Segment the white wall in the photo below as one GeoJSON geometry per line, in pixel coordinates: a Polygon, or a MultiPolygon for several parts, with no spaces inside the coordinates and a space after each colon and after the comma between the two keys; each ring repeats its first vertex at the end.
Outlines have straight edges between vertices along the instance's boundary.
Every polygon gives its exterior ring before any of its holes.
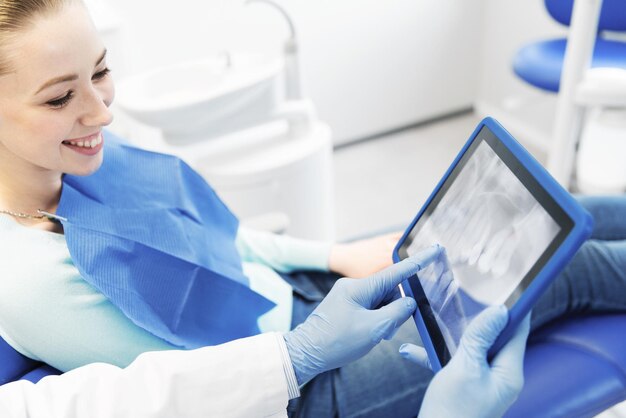
{"type": "MultiPolygon", "coordinates": [[[[483,0],[278,0],[290,12],[296,23],[300,40],[304,90],[317,106],[320,117],[332,126],[337,144],[406,125],[469,106],[474,102],[479,74],[483,0]]],[[[179,0],[175,2],[160,0],[90,0],[94,3],[103,2],[119,16],[123,29],[123,41],[116,51],[111,50],[112,65],[119,77],[176,61],[195,59],[225,49],[254,49],[279,54],[282,41],[287,35],[286,25],[274,10],[261,4],[242,7],[243,1],[221,0],[179,0]]]]}
{"type": "Polygon", "coordinates": [[[547,148],[550,137],[557,95],[542,92],[518,79],[513,72],[512,64],[516,51],[525,44],[544,39],[566,37],[567,29],[553,20],[546,11],[543,0],[485,0],[484,17],[484,26],[482,34],[482,52],[479,85],[476,98],[476,107],[479,114],[493,116],[500,120],[508,130],[541,158],[547,148]]]}
{"type": "Polygon", "coordinates": [[[521,46],[530,42],[564,36],[566,29],[561,25],[552,20],[545,8],[543,0],[485,0],[484,21],[484,29],[482,35],[482,55],[480,71],[480,84],[477,99],[497,103],[510,94],[528,94],[525,84],[516,78],[512,70],[512,63],[514,55],[521,46]]]}

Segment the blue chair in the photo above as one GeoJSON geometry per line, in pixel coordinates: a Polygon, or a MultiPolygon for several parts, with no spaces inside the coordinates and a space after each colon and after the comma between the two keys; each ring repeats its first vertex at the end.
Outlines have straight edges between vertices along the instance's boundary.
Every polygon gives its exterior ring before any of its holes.
{"type": "MultiPolygon", "coordinates": [[[[568,39],[552,39],[531,43],[521,48],[514,57],[513,70],[518,77],[533,86],[548,92],[558,92],[558,100],[551,149],[548,155],[548,169],[557,180],[565,187],[569,186],[584,117],[584,111],[591,107],[615,106],[617,101],[621,107],[626,101],[624,97],[614,97],[623,89],[607,94],[607,89],[589,89],[590,85],[596,87],[600,72],[589,68],[607,68],[626,70],[626,42],[610,39],[606,35],[606,31],[626,31],[626,5],[623,0],[545,0],[546,9],[553,19],[562,24],[570,27],[568,39]],[[581,89],[587,94],[581,94],[581,89]]],[[[605,80],[604,84],[611,84],[612,80],[605,80]]]]}
{"type": "Polygon", "coordinates": [[[607,314],[601,315],[574,317],[548,325],[532,334],[528,343],[524,366],[525,380],[524,388],[518,399],[505,415],[509,418],[572,417],[591,417],[626,399],[626,314],[607,314]]]}
{"type": "Polygon", "coordinates": [[[42,378],[48,375],[59,375],[59,371],[43,363],[35,361],[24,356],[15,350],[0,337],[0,385],[10,382],[23,379],[36,383],[42,378]]]}
{"type": "MultiPolygon", "coordinates": [[[[548,326],[533,334],[530,340],[525,361],[525,386],[519,398],[505,416],[512,418],[543,417],[591,417],[626,398],[626,314],[614,314],[572,318],[548,326]]],[[[45,376],[61,374],[58,370],[42,363],[31,360],[21,355],[0,338],[0,384],[25,379],[35,383],[45,376]]]]}
{"type": "MultiPolygon", "coordinates": [[[[517,401],[506,414],[507,418],[575,417],[592,417],[604,410],[626,399],[626,313],[582,316],[569,318],[551,323],[536,331],[530,337],[524,365],[525,379],[524,388],[517,401]]],[[[62,373],[48,365],[27,358],[16,351],[0,337],[0,385],[16,380],[25,379],[35,383],[46,375],[57,375],[62,373]]],[[[403,229],[399,226],[352,238],[356,240],[403,229]]]]}
{"type": "MultiPolygon", "coordinates": [[[[519,49],[513,61],[513,69],[516,75],[529,84],[543,90],[558,93],[567,43],[565,38],[540,41],[528,44],[519,49]]],[[[598,25],[599,36],[596,38],[591,67],[614,67],[626,69],[626,42],[611,40],[604,38],[601,31],[626,31],[626,5],[623,0],[604,0],[600,14],[598,25]]],[[[563,25],[570,26],[574,0],[545,0],[546,8],[552,18],[563,25]]]]}

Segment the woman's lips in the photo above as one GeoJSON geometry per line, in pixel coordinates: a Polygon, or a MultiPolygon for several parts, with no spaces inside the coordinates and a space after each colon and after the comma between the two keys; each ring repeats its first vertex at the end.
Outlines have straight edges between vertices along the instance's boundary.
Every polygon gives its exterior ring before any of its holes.
{"type": "Polygon", "coordinates": [[[78,153],[85,155],[95,155],[102,149],[103,145],[103,135],[99,132],[82,140],[80,139],[76,139],[63,141],[63,145],[69,148],[78,153]],[[92,148],[91,146],[95,139],[96,143],[92,148]],[[84,144],[87,143],[91,145],[86,146],[84,144]],[[83,142],[83,145],[78,145],[83,142]]]}

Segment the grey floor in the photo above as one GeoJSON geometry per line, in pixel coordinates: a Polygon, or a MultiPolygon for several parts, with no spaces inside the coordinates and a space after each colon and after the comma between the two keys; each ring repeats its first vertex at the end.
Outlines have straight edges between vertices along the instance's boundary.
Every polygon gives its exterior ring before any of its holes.
{"type": "MultiPolygon", "coordinates": [[[[473,114],[467,114],[401,132],[336,150],[334,155],[337,238],[343,240],[362,236],[375,231],[384,231],[390,228],[403,229],[412,219],[428,197],[481,118],[473,114]]],[[[626,402],[600,414],[597,418],[626,418],[626,402]]],[[[545,156],[530,144],[524,144],[540,162],[545,163],[545,156]]]]}
{"type": "Polygon", "coordinates": [[[432,191],[481,118],[472,114],[468,114],[448,119],[336,150],[334,158],[336,223],[337,239],[343,240],[396,226],[403,228],[410,222],[432,191]]]}

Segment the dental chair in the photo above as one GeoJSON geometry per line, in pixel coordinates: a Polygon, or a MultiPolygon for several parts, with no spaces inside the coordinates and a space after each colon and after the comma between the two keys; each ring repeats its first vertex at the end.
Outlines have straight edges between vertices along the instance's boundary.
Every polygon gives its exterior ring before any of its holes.
{"type": "Polygon", "coordinates": [[[545,6],[552,19],[569,28],[568,38],[554,39],[533,42],[524,46],[516,53],[513,63],[514,73],[522,80],[532,86],[547,92],[559,93],[547,166],[552,175],[565,187],[569,188],[573,170],[576,168],[578,190],[587,193],[613,193],[626,191],[626,171],[619,156],[626,150],[626,45],[623,35],[626,30],[626,3],[622,0],[545,0],[545,6]]]}
{"type": "MultiPolygon", "coordinates": [[[[591,417],[626,398],[626,314],[608,314],[571,318],[551,324],[534,333],[530,339],[525,360],[525,386],[519,398],[505,416],[510,418],[545,417],[591,417]]],[[[61,374],[57,370],[45,364],[27,358],[17,352],[0,338],[0,384],[25,379],[35,383],[45,376],[61,374]]]]}
{"type": "MultiPolygon", "coordinates": [[[[528,343],[524,365],[525,385],[518,399],[506,414],[506,418],[577,417],[591,417],[626,399],[626,313],[614,314],[600,314],[572,317],[553,322],[533,332],[528,343]]],[[[35,383],[47,375],[58,375],[62,373],[46,364],[27,358],[16,351],[0,337],[0,385],[22,379],[35,383]]],[[[402,229],[402,225],[353,238],[353,241],[402,229]]]]}
{"type": "Polygon", "coordinates": [[[61,372],[45,364],[28,358],[22,355],[12,348],[4,339],[0,338],[0,385],[10,382],[24,379],[36,383],[42,378],[49,375],[59,375],[61,372]]]}
{"type": "Polygon", "coordinates": [[[529,339],[524,365],[525,384],[522,393],[506,414],[506,418],[551,417],[591,417],[626,399],[626,314],[598,315],[574,317],[552,323],[533,333],[529,339]]]}

